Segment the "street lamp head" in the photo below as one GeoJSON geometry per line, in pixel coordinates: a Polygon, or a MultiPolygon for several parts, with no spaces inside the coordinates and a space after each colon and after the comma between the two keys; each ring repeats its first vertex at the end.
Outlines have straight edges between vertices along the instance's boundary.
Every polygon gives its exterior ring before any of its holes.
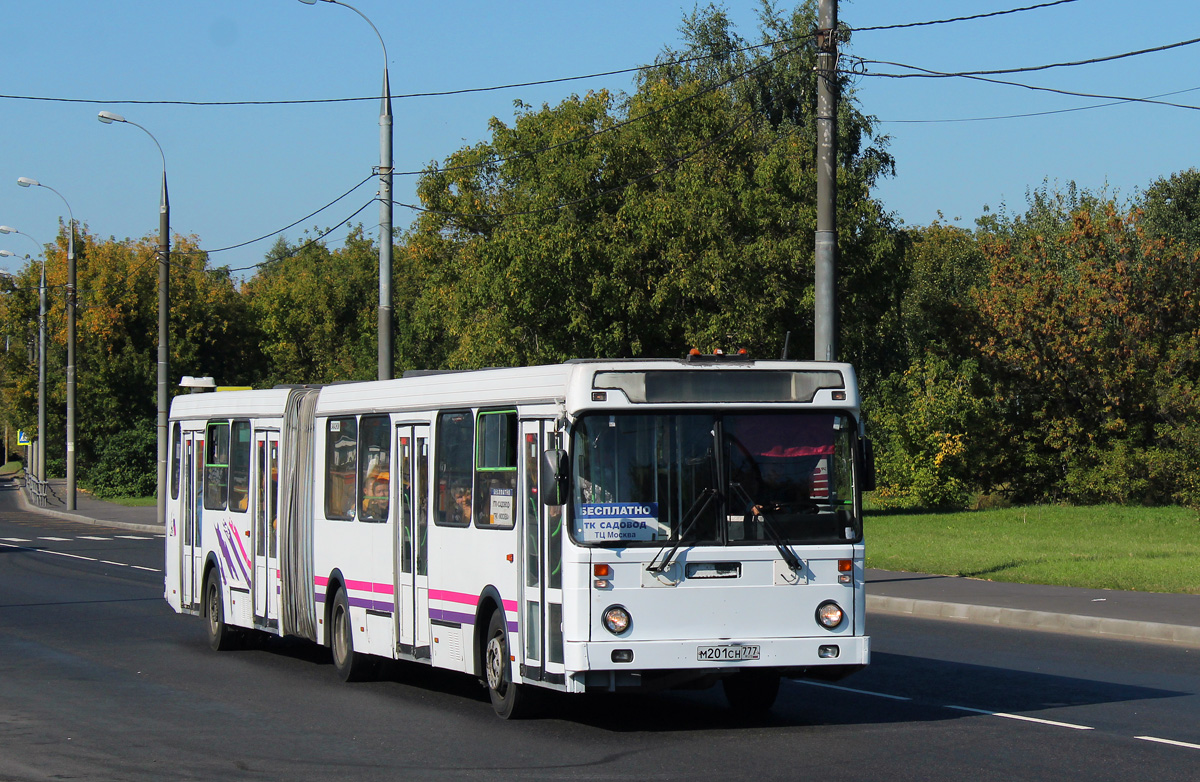
{"type": "Polygon", "coordinates": [[[8,226],[0,225],[0,233],[8,234],[9,233],[18,233],[17,229],[13,228],[14,227],[8,226]]]}
{"type": "Polygon", "coordinates": [[[19,177],[17,181],[18,185],[24,187],[36,186],[40,186],[39,182],[33,179],[26,177],[19,177]]]}
{"type": "Polygon", "coordinates": [[[299,0],[299,2],[310,5],[315,5],[316,1],[317,0],[299,0]]]}
{"type": "Polygon", "coordinates": [[[105,124],[110,124],[114,122],[126,122],[125,118],[118,114],[108,111],[100,111],[98,117],[99,121],[105,124]]]}
{"type": "Polygon", "coordinates": [[[0,250],[0,257],[15,257],[17,253],[14,253],[8,250],[0,250]]]}

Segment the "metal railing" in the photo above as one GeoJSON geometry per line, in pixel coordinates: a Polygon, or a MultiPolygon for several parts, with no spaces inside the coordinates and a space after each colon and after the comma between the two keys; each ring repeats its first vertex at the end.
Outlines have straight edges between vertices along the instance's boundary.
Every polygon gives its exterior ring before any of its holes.
{"type": "Polygon", "coordinates": [[[28,499],[36,505],[45,507],[48,503],[48,481],[41,480],[36,477],[26,473],[24,480],[24,486],[28,499]]]}

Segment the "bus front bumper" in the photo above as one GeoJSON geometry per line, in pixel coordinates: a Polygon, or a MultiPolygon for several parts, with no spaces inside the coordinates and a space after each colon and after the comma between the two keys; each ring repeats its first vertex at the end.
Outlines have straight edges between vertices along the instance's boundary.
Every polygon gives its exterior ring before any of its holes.
{"type": "Polygon", "coordinates": [[[744,639],[707,639],[648,641],[619,640],[594,642],[566,642],[564,650],[567,671],[643,671],[660,670],[731,671],[743,668],[771,668],[783,670],[811,668],[822,666],[862,666],[870,662],[870,637],[829,635],[824,637],[744,639]]]}

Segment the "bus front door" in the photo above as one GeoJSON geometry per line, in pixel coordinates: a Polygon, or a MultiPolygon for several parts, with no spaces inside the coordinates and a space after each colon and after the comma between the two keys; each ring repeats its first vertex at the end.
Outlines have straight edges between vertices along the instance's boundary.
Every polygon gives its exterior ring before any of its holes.
{"type": "Polygon", "coordinates": [[[428,585],[428,529],[430,501],[430,442],[428,425],[403,425],[396,426],[396,470],[399,480],[392,481],[397,487],[396,505],[399,511],[395,540],[395,593],[397,600],[395,615],[397,624],[397,652],[402,656],[427,661],[431,660],[428,585]]]}
{"type": "Polygon", "coordinates": [[[564,507],[543,505],[538,494],[538,480],[542,451],[555,445],[554,425],[548,421],[522,421],[521,426],[522,458],[522,556],[521,619],[519,623],[523,656],[521,675],[526,679],[560,685],[565,683],[562,622],[562,544],[564,507]]]}
{"type": "Polygon", "coordinates": [[[253,593],[255,622],[277,627],[279,599],[278,532],[279,447],[279,432],[259,430],[254,434],[254,473],[255,507],[253,548],[254,552],[253,593]]]}

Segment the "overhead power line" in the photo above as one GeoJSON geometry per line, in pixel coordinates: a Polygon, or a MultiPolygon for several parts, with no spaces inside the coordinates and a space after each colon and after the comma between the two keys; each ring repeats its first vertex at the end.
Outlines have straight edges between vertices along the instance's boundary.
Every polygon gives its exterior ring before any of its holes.
{"type": "Polygon", "coordinates": [[[1121,59],[1166,51],[1200,43],[1200,37],[1184,41],[1128,52],[1089,59],[1003,69],[954,72],[939,72],[895,62],[861,59],[861,63],[907,68],[921,72],[906,74],[864,74],[887,76],[891,78],[945,78],[1000,75],[1041,71],[1057,68],[1076,67],[1113,61],[1121,59]]]}
{"type": "Polygon", "coordinates": [[[892,30],[944,24],[983,19],[1047,8],[1064,4],[1076,2],[1076,0],[1055,0],[1052,2],[1048,2],[1035,5],[998,11],[946,19],[918,22],[867,27],[849,28],[850,32],[862,32],[892,30]]]}
{"type": "MultiPolygon", "coordinates": [[[[1103,103],[1062,109],[1014,114],[979,117],[899,120],[877,119],[879,123],[894,124],[937,124],[993,121],[1028,118],[1104,108],[1127,104],[1127,100],[1114,100],[1103,103]]],[[[1139,101],[1146,101],[1164,97],[1198,91],[1200,87],[1194,87],[1140,98],[1139,101]]]]}
{"type": "MultiPolygon", "coordinates": [[[[481,87],[413,93],[393,94],[387,97],[393,100],[464,95],[555,84],[642,72],[667,67],[724,58],[731,55],[803,40],[810,40],[809,36],[777,39],[712,55],[705,55],[640,66],[581,75],[481,87]]],[[[324,104],[369,101],[380,101],[381,95],[336,98],[221,101],[204,101],[149,99],[130,99],[102,100],[90,98],[65,98],[61,97],[0,94],[0,99],[91,104],[138,105],[174,105],[204,107],[295,105],[324,104]]]]}

